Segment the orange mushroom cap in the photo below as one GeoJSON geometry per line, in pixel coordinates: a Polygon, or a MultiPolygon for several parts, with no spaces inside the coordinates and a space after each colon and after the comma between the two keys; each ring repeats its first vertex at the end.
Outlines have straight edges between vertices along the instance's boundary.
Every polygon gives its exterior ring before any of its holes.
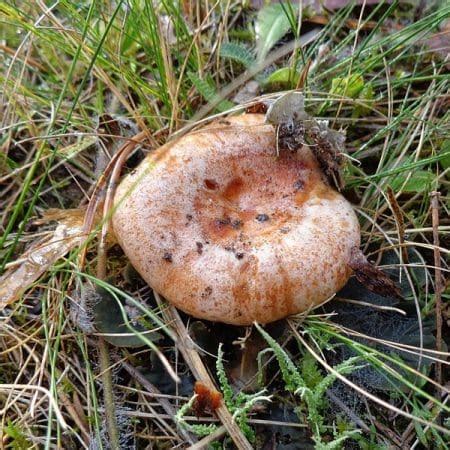
{"type": "Polygon", "coordinates": [[[352,272],[349,266],[351,249],[360,245],[360,231],[358,221],[350,203],[326,183],[316,160],[308,147],[303,147],[294,152],[283,151],[276,157],[276,134],[273,126],[265,123],[264,114],[245,114],[219,121],[167,144],[148,156],[138,167],[121,182],[116,193],[113,226],[119,242],[131,262],[148,284],[178,308],[196,317],[238,325],[247,325],[253,322],[268,323],[309,309],[327,300],[346,283],[352,272]]]}

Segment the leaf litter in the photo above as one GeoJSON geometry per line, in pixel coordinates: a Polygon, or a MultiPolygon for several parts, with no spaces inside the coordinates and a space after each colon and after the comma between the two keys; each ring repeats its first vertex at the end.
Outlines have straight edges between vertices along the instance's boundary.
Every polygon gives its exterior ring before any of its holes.
{"type": "Polygon", "coordinates": [[[45,237],[33,243],[15,262],[13,266],[0,277],[0,311],[15,301],[41,277],[54,264],[72,250],[81,244],[86,236],[83,230],[83,215],[77,210],[65,211],[48,210],[41,221],[57,220],[58,224],[53,231],[49,231],[45,237]]]}
{"type": "Polygon", "coordinates": [[[340,191],[344,186],[341,172],[343,167],[345,150],[344,146],[345,133],[330,129],[328,121],[315,119],[305,111],[304,98],[303,94],[295,91],[284,94],[270,105],[266,115],[266,121],[272,124],[276,127],[278,151],[283,150],[293,151],[304,145],[308,146],[316,157],[322,169],[330,182],[340,191]]]}

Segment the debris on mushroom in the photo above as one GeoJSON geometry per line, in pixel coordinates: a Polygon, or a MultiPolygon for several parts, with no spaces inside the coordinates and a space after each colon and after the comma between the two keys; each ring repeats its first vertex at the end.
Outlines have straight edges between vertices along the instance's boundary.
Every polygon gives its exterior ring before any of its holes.
{"type": "Polygon", "coordinates": [[[121,182],[116,193],[113,226],[119,242],[133,265],[153,288],[178,308],[196,317],[238,325],[248,325],[255,321],[266,323],[308,310],[332,297],[347,281],[353,272],[350,263],[353,248],[359,248],[360,240],[359,224],[351,204],[328,183],[310,147],[301,145],[296,151],[282,151],[276,156],[276,127],[266,122],[264,114],[244,114],[213,123],[165,145],[147,157],[138,168],[121,182]]]}
{"type": "Polygon", "coordinates": [[[369,290],[379,295],[386,297],[394,297],[399,299],[403,299],[400,289],[395,284],[386,274],[376,267],[369,263],[365,256],[359,248],[355,247],[351,252],[349,264],[352,269],[357,280],[369,290]]]}
{"type": "Polygon", "coordinates": [[[280,149],[296,150],[304,144],[310,147],[325,174],[338,190],[343,189],[343,182],[341,171],[344,160],[344,148],[345,136],[342,132],[329,129],[327,120],[317,120],[306,112],[304,106],[304,96],[298,92],[290,92],[278,98],[271,104],[267,112],[266,121],[275,126],[277,138],[277,155],[280,149]]]}

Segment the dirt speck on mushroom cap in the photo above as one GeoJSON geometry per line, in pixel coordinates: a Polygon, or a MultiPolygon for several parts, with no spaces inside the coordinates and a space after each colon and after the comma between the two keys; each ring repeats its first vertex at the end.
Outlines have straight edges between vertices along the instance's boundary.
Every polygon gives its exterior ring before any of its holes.
{"type": "Polygon", "coordinates": [[[149,284],[177,307],[196,317],[244,326],[253,322],[267,323],[308,309],[326,300],[345,284],[351,273],[348,263],[351,249],[360,244],[360,230],[353,208],[342,196],[325,183],[317,162],[308,148],[304,147],[294,152],[282,152],[277,158],[274,127],[264,123],[264,115],[247,114],[229,118],[226,124],[217,122],[164,146],[151,155],[131,174],[122,181],[116,194],[117,209],[113,217],[114,230],[120,243],[131,262],[149,284]],[[164,257],[171,254],[170,264],[164,257]]]}

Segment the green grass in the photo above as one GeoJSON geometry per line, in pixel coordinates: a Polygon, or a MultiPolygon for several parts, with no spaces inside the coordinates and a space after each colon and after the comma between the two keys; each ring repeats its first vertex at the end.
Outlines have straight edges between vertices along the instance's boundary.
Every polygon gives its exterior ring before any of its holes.
{"type": "MultiPolygon", "coordinates": [[[[450,20],[450,6],[445,2],[428,2],[423,12],[404,2],[380,3],[363,10],[351,4],[326,15],[327,23],[319,26],[307,21],[312,12],[304,11],[299,21],[297,2],[274,7],[283,10],[280,28],[272,29],[270,17],[265,23],[262,40],[256,41],[255,24],[263,16],[243,1],[183,2],[160,0],[156,9],[149,0],[33,2],[0,0],[0,104],[0,177],[2,189],[0,200],[0,270],[7,276],[21,264],[21,256],[37,240],[50,236],[55,224],[44,216],[51,208],[85,210],[100,171],[98,119],[106,113],[149,133],[142,150],[153,149],[212,114],[224,114],[229,108],[240,109],[233,101],[235,93],[250,79],[258,80],[264,99],[276,98],[279,90],[291,90],[310,61],[303,89],[309,114],[328,119],[332,128],[347,130],[346,194],[358,207],[364,252],[375,259],[391,248],[399,253],[398,224],[387,193],[391,186],[405,220],[405,245],[415,257],[415,261],[388,264],[406,279],[408,314],[421,322],[419,342],[428,336],[425,322],[435,318],[435,281],[430,193],[440,191],[440,255],[443,274],[448,274],[450,115],[449,111],[449,62],[427,46],[450,20]],[[317,33],[305,47],[283,53],[284,44],[307,33],[317,27],[317,33]],[[271,82],[270,75],[283,67],[298,73],[279,84],[271,82]]],[[[107,282],[97,279],[99,227],[91,233],[82,274],[78,266],[79,248],[59,258],[13,302],[0,312],[0,436],[7,448],[85,448],[89,441],[105,447],[102,368],[98,367],[97,338],[72,320],[73,304],[79,301],[80,285],[87,282],[109,287],[112,299],[137,309],[145,326],[168,331],[162,341],[147,340],[145,348],[111,348],[112,379],[122,446],[133,436],[141,449],[153,438],[171,448],[184,442],[174,421],[161,406],[161,396],[149,397],[143,387],[121,369],[121,358],[146,370],[162,366],[159,378],[169,378],[163,364],[172,366],[187,392],[172,391],[167,399],[175,412],[191,397],[188,380],[189,369],[178,356],[160,306],[143,302],[152,296],[142,283],[124,273],[126,259],[114,250],[107,262],[107,282]],[[51,402],[33,386],[47,389],[56,402],[51,402]],[[66,431],[55,410],[55,404],[69,426],[66,431]]],[[[264,352],[260,358],[258,391],[264,389],[276,407],[282,405],[295,412],[296,424],[309,428],[318,449],[345,435],[347,445],[380,449],[404,439],[403,444],[448,449],[445,416],[449,413],[448,393],[437,399],[434,368],[408,365],[397,353],[378,348],[370,338],[362,343],[330,317],[318,314],[299,321],[288,321],[276,341],[260,328],[276,357],[264,352]],[[362,361],[391,383],[389,391],[373,391],[355,382],[350,370],[339,376],[364,390],[370,410],[353,412],[368,426],[361,428],[345,411],[333,415],[329,411],[337,408],[322,392],[315,398],[314,389],[322,381],[336,378],[327,361],[342,344],[351,349],[358,365],[362,361]],[[309,370],[318,377],[308,388],[306,406],[288,378],[276,374],[287,360],[305,388],[309,370]]],[[[264,417],[266,427],[277,421],[253,404],[245,407],[246,392],[234,399],[241,429],[260,447],[259,435],[265,436],[253,419],[264,417]]],[[[233,361],[240,355],[230,338],[224,338],[225,360],[233,361]]],[[[230,438],[221,436],[214,445],[231,448],[230,438]]],[[[246,331],[228,328],[224,336],[243,336],[246,331]]],[[[111,152],[126,141],[112,137],[111,152]]],[[[211,364],[223,387],[227,378],[211,364]]],[[[425,355],[437,358],[445,356],[425,351],[425,355]]],[[[420,354],[416,341],[409,350],[420,354]]],[[[76,213],[68,212],[62,215],[75,220],[76,213]]],[[[448,286],[442,301],[449,301],[448,286]]]]}

